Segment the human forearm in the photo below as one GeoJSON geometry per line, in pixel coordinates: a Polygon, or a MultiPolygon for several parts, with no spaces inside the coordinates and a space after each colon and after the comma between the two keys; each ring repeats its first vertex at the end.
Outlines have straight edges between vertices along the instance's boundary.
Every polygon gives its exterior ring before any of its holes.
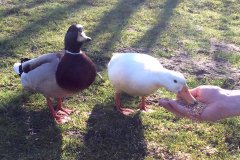
{"type": "Polygon", "coordinates": [[[159,104],[169,111],[179,116],[202,121],[212,121],[212,122],[230,117],[239,116],[240,116],[240,90],[226,90],[216,86],[200,86],[196,88],[195,88],[191,91],[192,95],[200,102],[206,106],[200,115],[191,115],[191,110],[187,107],[183,105],[177,103],[177,101],[171,100],[161,100],[160,99],[159,104]]]}
{"type": "Polygon", "coordinates": [[[239,116],[240,114],[240,90],[224,90],[225,94],[224,104],[226,107],[226,109],[229,114],[229,116],[239,116]]]}

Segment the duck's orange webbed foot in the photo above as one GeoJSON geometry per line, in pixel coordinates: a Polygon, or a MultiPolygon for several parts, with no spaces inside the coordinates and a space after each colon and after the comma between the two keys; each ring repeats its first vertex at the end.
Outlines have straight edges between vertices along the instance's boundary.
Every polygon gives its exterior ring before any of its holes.
{"type": "Polygon", "coordinates": [[[57,111],[56,109],[57,114],[64,115],[69,115],[75,111],[67,108],[62,107],[62,100],[63,99],[59,98],[57,100],[57,111]]]}
{"type": "Polygon", "coordinates": [[[142,98],[141,104],[140,102],[139,107],[140,111],[148,112],[152,110],[148,108],[150,107],[147,107],[144,95],[142,98]]]}
{"type": "Polygon", "coordinates": [[[61,124],[71,121],[71,118],[69,116],[65,115],[59,115],[55,114],[57,115],[53,116],[57,124],[61,124]]]}
{"type": "Polygon", "coordinates": [[[127,116],[128,116],[134,113],[134,110],[127,108],[125,108],[117,107],[117,110],[121,113],[127,116]]]}
{"type": "Polygon", "coordinates": [[[67,113],[62,111],[60,113],[60,110],[56,112],[54,109],[54,107],[53,107],[51,99],[47,97],[46,100],[47,100],[47,104],[49,108],[51,113],[55,120],[57,124],[62,124],[70,121],[71,119],[67,113]]]}
{"type": "Polygon", "coordinates": [[[117,111],[118,111],[123,114],[127,116],[131,115],[134,111],[131,109],[127,108],[123,108],[121,107],[120,98],[120,93],[118,92],[117,91],[115,95],[116,99],[116,107],[117,111]]]}

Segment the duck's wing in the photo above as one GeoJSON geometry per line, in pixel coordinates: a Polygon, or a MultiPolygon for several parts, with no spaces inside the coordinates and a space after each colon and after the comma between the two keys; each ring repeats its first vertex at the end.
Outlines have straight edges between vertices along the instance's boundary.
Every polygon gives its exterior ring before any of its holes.
{"type": "Polygon", "coordinates": [[[22,64],[22,68],[23,72],[27,73],[32,70],[33,70],[46,63],[50,63],[56,61],[56,59],[61,59],[62,55],[63,54],[57,53],[48,53],[50,54],[45,54],[33,59],[27,61],[23,63],[22,64]]]}
{"type": "Polygon", "coordinates": [[[65,95],[65,92],[63,92],[56,82],[55,74],[60,60],[62,55],[61,54],[53,53],[49,53],[30,60],[26,62],[22,63],[24,72],[21,75],[21,82],[24,88],[25,89],[35,91],[43,94],[46,96],[54,97],[55,96],[61,95],[65,95]],[[26,74],[26,68],[28,72],[26,74]]]}

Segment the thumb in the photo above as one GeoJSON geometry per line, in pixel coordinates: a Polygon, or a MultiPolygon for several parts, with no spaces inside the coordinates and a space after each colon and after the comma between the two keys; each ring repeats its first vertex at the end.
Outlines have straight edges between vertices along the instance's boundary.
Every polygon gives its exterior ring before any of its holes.
{"type": "Polygon", "coordinates": [[[192,96],[196,98],[197,96],[198,98],[199,92],[199,87],[195,87],[197,88],[190,89],[190,94],[191,92],[192,96]]]}

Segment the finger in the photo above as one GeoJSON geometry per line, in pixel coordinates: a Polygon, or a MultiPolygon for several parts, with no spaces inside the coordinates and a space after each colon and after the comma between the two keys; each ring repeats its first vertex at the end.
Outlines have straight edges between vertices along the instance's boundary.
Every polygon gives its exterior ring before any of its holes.
{"type": "MultiPolygon", "coordinates": [[[[195,87],[197,88],[189,89],[189,91],[194,98],[197,98],[199,94],[199,89],[198,88],[200,87],[195,87]]],[[[182,99],[181,95],[179,93],[176,95],[176,99],[182,99]]]]}
{"type": "Polygon", "coordinates": [[[187,108],[181,105],[177,104],[177,102],[175,101],[168,101],[168,105],[172,107],[171,108],[180,114],[184,116],[188,116],[188,112],[189,113],[187,108]]]}
{"type": "Polygon", "coordinates": [[[160,99],[159,101],[159,105],[160,105],[167,110],[171,112],[177,116],[182,117],[184,117],[184,115],[183,115],[176,110],[175,111],[174,106],[173,108],[169,101],[171,100],[160,99]]]}
{"type": "Polygon", "coordinates": [[[190,109],[185,106],[183,106],[176,103],[178,102],[174,101],[169,101],[169,104],[172,108],[174,110],[178,113],[184,117],[186,117],[193,120],[200,120],[200,116],[196,115],[193,115],[191,109],[190,109]]]}
{"type": "Polygon", "coordinates": [[[189,90],[192,95],[192,96],[197,97],[198,97],[199,93],[199,87],[197,87],[189,90]]]}

